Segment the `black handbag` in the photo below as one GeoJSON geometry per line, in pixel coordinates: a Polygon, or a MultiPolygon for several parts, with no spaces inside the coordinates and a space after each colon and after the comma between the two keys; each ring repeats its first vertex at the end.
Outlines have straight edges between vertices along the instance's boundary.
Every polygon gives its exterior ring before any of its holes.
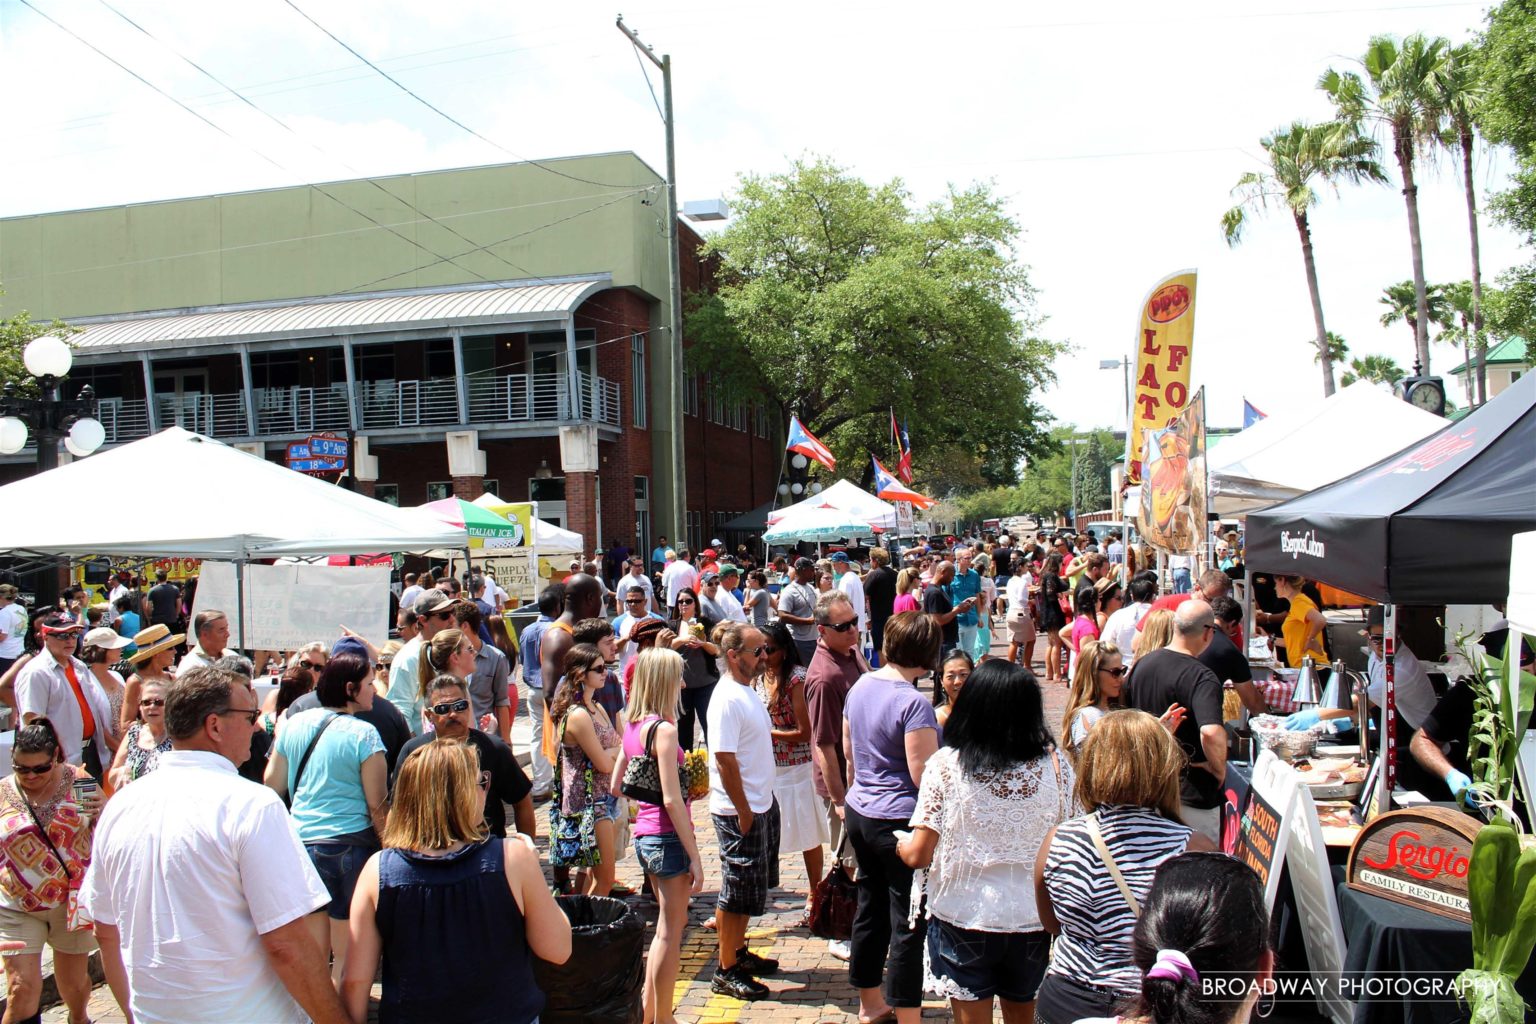
{"type": "MultiPolygon", "coordinates": [[[[621,794],[643,803],[658,805],[665,804],[660,764],[654,754],[654,739],[655,733],[662,720],[658,717],[647,729],[642,753],[631,758],[627,763],[620,787],[621,794]]],[[[679,765],[679,792],[685,799],[688,789],[687,778],[684,767],[679,765]]]]}

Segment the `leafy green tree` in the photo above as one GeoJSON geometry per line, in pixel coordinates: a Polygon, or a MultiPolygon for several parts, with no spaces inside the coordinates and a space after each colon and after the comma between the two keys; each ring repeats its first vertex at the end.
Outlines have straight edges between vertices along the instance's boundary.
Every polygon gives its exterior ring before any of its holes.
{"type": "Polygon", "coordinates": [[[0,317],[0,383],[14,383],[18,394],[27,397],[35,396],[37,391],[36,379],[26,371],[23,356],[26,345],[35,338],[47,334],[54,334],[66,339],[81,330],[57,320],[48,323],[34,322],[27,311],[23,310],[7,317],[0,317]]]}
{"type": "MultiPolygon", "coordinates": [[[[1464,379],[1470,382],[1475,379],[1478,404],[1486,400],[1486,361],[1487,341],[1484,328],[1479,230],[1473,163],[1477,137],[1476,122],[1485,94],[1480,78],[1475,45],[1465,44],[1449,51],[1446,73],[1441,77],[1439,104],[1447,123],[1439,141],[1447,148],[1456,152],[1460,157],[1469,228],[1471,267],[1465,303],[1468,315],[1463,317],[1462,335],[1463,347],[1477,349],[1475,372],[1464,374],[1464,379]]],[[[1473,403],[1472,390],[1469,384],[1467,395],[1469,405],[1473,403]]]]}
{"type": "MultiPolygon", "coordinates": [[[[1408,325],[1415,340],[1416,352],[1421,323],[1427,328],[1429,324],[1444,326],[1451,324],[1450,309],[1443,287],[1439,285],[1427,285],[1421,294],[1412,281],[1405,281],[1384,288],[1379,302],[1388,308],[1380,317],[1381,324],[1387,327],[1402,321],[1408,325]],[[1428,321],[1422,321],[1420,317],[1427,310],[1428,321]]],[[[1428,363],[1421,357],[1417,360],[1423,368],[1423,372],[1428,373],[1428,363]]]]}
{"type": "Polygon", "coordinates": [[[1482,332],[1473,326],[1474,317],[1481,316],[1481,295],[1470,280],[1444,284],[1443,289],[1447,305],[1451,314],[1450,321],[1436,340],[1461,345],[1463,352],[1463,364],[1467,369],[1462,375],[1466,400],[1469,408],[1477,404],[1474,392],[1475,380],[1473,353],[1473,339],[1482,332]]]}
{"type": "Polygon", "coordinates": [[[1396,364],[1390,357],[1379,355],[1367,355],[1351,359],[1349,370],[1345,371],[1341,378],[1342,384],[1347,387],[1358,380],[1395,387],[1406,375],[1405,370],[1396,364]]]}
{"type": "Polygon", "coordinates": [[[1058,428],[1052,432],[1056,447],[1049,455],[1027,462],[1016,490],[1018,501],[1014,514],[1034,514],[1052,518],[1073,508],[1073,462],[1072,439],[1076,436],[1077,482],[1077,506],[1079,511],[1088,512],[1110,507],[1110,471],[1118,451],[1113,434],[1108,431],[1096,431],[1085,435],[1070,428],[1058,428]]]}
{"type": "Polygon", "coordinates": [[[1078,512],[1099,511],[1110,507],[1110,475],[1113,459],[1108,449],[1113,446],[1112,434],[1107,443],[1102,433],[1094,431],[1078,449],[1078,512]]]}
{"type": "Polygon", "coordinates": [[[1324,396],[1334,394],[1333,358],[1330,354],[1316,269],[1308,211],[1320,201],[1314,183],[1330,185],[1337,192],[1340,182],[1385,181],[1385,177],[1376,159],[1377,143],[1362,135],[1354,122],[1337,122],[1314,126],[1298,120],[1260,141],[1269,162],[1265,171],[1244,173],[1231,193],[1240,199],[1222,218],[1223,233],[1229,246],[1239,245],[1251,208],[1265,209],[1273,203],[1289,209],[1299,235],[1316,333],[1317,361],[1322,365],[1324,396]]]}
{"type": "Polygon", "coordinates": [[[1352,72],[1326,71],[1317,83],[1333,102],[1342,119],[1362,125],[1370,122],[1391,132],[1394,155],[1402,178],[1409,228],[1413,280],[1417,313],[1412,323],[1418,362],[1424,373],[1430,373],[1429,321],[1415,174],[1415,155],[1438,138],[1441,115],[1442,81],[1447,74],[1449,41],[1412,34],[1399,43],[1390,36],[1373,36],[1360,62],[1366,78],[1352,72]]]}
{"type": "Polygon", "coordinates": [[[705,241],[705,257],[719,261],[718,289],[697,301],[688,319],[689,363],[734,397],[770,401],[785,424],[794,412],[844,460],[863,461],[868,451],[889,452],[889,409],[911,418],[917,468],[931,463],[934,452],[969,450],[977,483],[1008,481],[1022,456],[1048,448],[1047,414],[1034,398],[1054,377],[1050,364],[1063,346],[1040,338],[1028,271],[1015,255],[1020,230],[988,185],[950,190],[944,199],[916,209],[900,180],[871,186],[825,158],[797,161],[784,173],[744,176],[732,201],[735,217],[729,228],[705,241]]]}
{"type": "MultiPolygon", "coordinates": [[[[1527,245],[1536,245],[1536,116],[1531,112],[1536,111],[1536,5],[1529,0],[1506,0],[1489,11],[1486,28],[1478,40],[1477,61],[1483,96],[1475,117],[1486,141],[1508,147],[1516,160],[1510,189],[1494,196],[1491,205],[1497,218],[1523,235],[1527,245]]],[[[1487,327],[1493,338],[1516,336],[1526,338],[1528,359],[1536,360],[1536,260],[1501,274],[1496,292],[1491,288],[1485,298],[1487,327]]]]}
{"type": "Polygon", "coordinates": [[[1331,363],[1336,364],[1344,362],[1348,357],[1348,345],[1346,340],[1329,330],[1326,334],[1326,349],[1315,350],[1313,356],[1315,362],[1319,362],[1326,357],[1331,363]]]}
{"type": "Polygon", "coordinates": [[[1536,264],[1526,264],[1509,270],[1499,276],[1496,287],[1488,290],[1485,295],[1488,330],[1492,337],[1502,340],[1511,337],[1525,338],[1526,348],[1525,359],[1536,364],[1536,264]]]}

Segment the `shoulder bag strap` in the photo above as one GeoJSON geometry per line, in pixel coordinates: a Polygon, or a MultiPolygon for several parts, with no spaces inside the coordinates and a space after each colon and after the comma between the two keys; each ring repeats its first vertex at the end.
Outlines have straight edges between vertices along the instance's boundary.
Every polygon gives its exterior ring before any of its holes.
{"type": "Polygon", "coordinates": [[[46,828],[39,819],[35,810],[24,794],[20,793],[18,787],[18,795],[22,803],[26,808],[43,841],[59,864],[65,875],[66,879],[73,880],[68,863],[62,856],[48,834],[46,828]]]}
{"type": "Polygon", "coordinates": [[[337,713],[330,716],[322,724],[309,744],[301,758],[295,776],[293,787],[294,792],[290,796],[290,800],[295,797],[303,776],[304,771],[322,735],[341,715],[337,713]]]}
{"type": "Polygon", "coordinates": [[[650,726],[646,733],[643,746],[643,752],[646,757],[654,757],[654,739],[656,731],[661,723],[662,719],[658,717],[650,726]]]}
{"type": "Polygon", "coordinates": [[[1139,918],[1140,907],[1124,878],[1105,842],[1095,813],[1086,816],[1086,826],[1090,837],[1116,885],[1131,909],[1133,918],[1139,918]]]}
{"type": "Polygon", "coordinates": [[[1066,798],[1059,754],[1059,748],[1053,746],[1051,752],[1058,793],[1058,823],[1066,819],[1066,798]]]}

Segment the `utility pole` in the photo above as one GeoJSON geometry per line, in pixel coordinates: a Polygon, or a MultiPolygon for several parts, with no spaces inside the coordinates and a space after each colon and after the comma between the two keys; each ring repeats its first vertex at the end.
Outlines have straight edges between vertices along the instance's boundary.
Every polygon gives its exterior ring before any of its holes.
{"type": "Polygon", "coordinates": [[[671,509],[670,535],[677,538],[686,537],[686,468],[684,463],[682,390],[683,356],[680,256],[672,83],[670,54],[664,54],[658,58],[651,46],[642,43],[637,33],[626,26],[620,14],[616,19],[616,26],[631,42],[637,51],[660,69],[663,77],[663,117],[665,129],[669,303],[669,356],[671,365],[668,377],[671,407],[671,444],[673,471],[670,483],[671,509]]]}

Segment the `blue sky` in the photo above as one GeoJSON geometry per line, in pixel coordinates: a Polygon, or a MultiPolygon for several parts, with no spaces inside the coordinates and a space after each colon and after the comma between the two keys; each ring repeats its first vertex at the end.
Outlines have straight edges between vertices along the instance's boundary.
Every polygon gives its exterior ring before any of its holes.
{"type": "MultiPolygon", "coordinates": [[[[1465,40],[1483,20],[1484,4],[1397,4],[1359,0],[1254,0],[1237,13],[1229,2],[951,5],[780,2],[771,7],[658,0],[623,4],[626,22],[675,60],[680,198],[728,196],[739,172],[774,172],[799,155],[826,154],[870,181],[901,177],[919,202],[940,196],[948,183],[992,180],[1025,230],[1019,257],[1031,267],[1046,332],[1075,346],[1042,399],[1057,417],[1086,427],[1123,424],[1122,378],[1096,366],[1132,350],[1138,303],[1157,277],[1187,266],[1201,271],[1193,380],[1208,387],[1211,424],[1238,425],[1244,395],[1266,412],[1321,393],[1309,346],[1313,329],[1295,228],[1284,213],[1261,217],[1238,250],[1225,246],[1218,223],[1237,177],[1259,166],[1259,137],[1297,117],[1326,120],[1331,109],[1313,84],[1326,66],[1347,66],[1372,34],[1420,31],[1465,40]]],[[[25,144],[0,163],[0,216],[567,154],[627,149],[664,168],[663,129],[634,54],[614,25],[614,7],[581,2],[539,6],[477,0],[293,0],[304,12],[494,145],[471,136],[375,75],[281,0],[221,4],[170,0],[32,0],[33,5],[220,127],[213,129],[16,0],[0,0],[0,85],[8,102],[7,139],[25,144]],[[288,134],[176,57],[184,54],[297,130],[288,134]]],[[[1412,362],[1408,328],[1379,326],[1381,287],[1410,277],[1404,202],[1395,186],[1348,189],[1312,213],[1327,323],[1359,354],[1378,352],[1412,362]]],[[[1460,171],[1444,158],[1420,183],[1427,275],[1432,282],[1464,279],[1470,271],[1460,171]]],[[[1511,233],[1483,219],[1485,279],[1529,257],[1511,233]]],[[[1504,181],[1508,163],[1481,153],[1477,168],[1481,202],[1504,181]]],[[[1434,346],[1436,370],[1459,361],[1447,346],[1434,346]]]]}

